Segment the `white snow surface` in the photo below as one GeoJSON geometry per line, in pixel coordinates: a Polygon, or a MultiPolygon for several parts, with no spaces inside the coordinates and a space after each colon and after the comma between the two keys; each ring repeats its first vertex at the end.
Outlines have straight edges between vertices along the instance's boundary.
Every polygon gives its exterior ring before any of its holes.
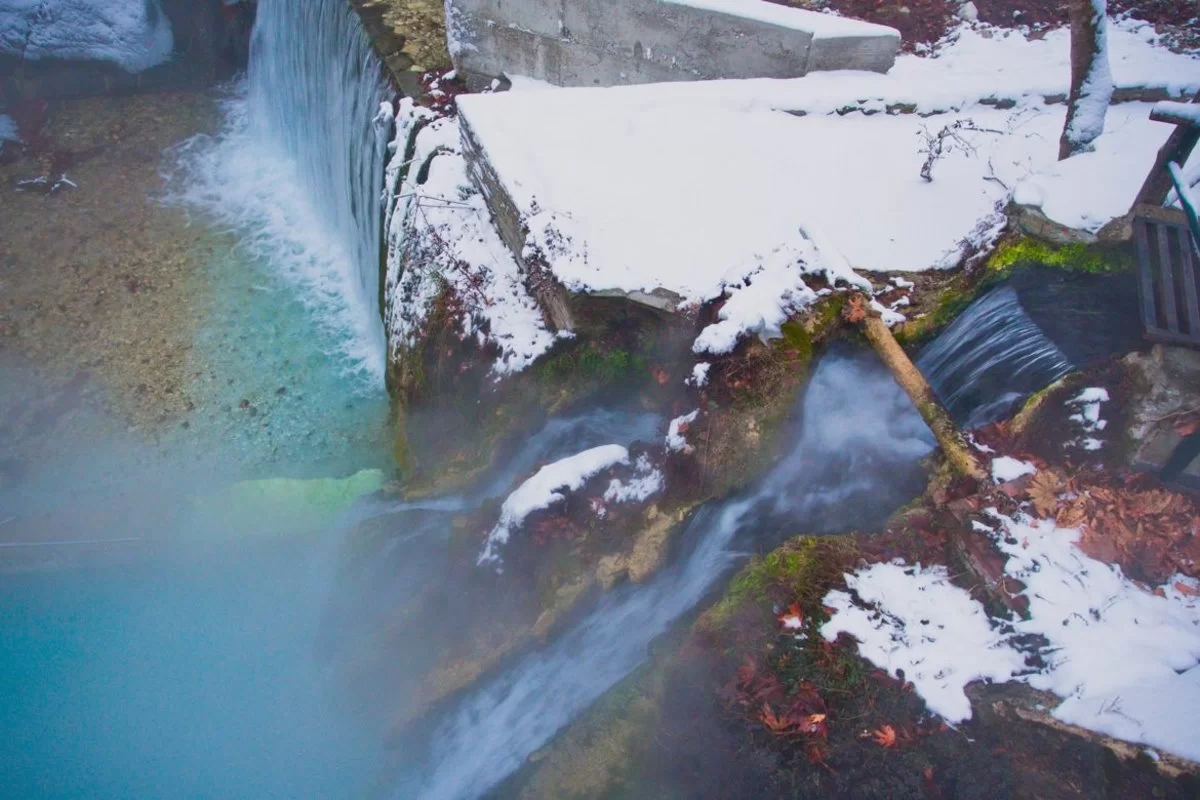
{"type": "Polygon", "coordinates": [[[811,11],[758,0],[663,0],[669,3],[730,15],[791,29],[813,33],[813,39],[826,39],[846,37],[892,35],[899,39],[901,35],[894,28],[842,17],[831,14],[811,11]]]}
{"type": "Polygon", "coordinates": [[[169,19],[155,0],[0,0],[0,53],[29,60],[62,59],[113,62],[129,72],[139,72],[167,61],[173,49],[173,37],[169,19]]]}
{"type": "MultiPolygon", "coordinates": [[[[1065,94],[1069,87],[1069,30],[1055,30],[1034,41],[1017,33],[964,27],[932,57],[901,56],[890,73],[824,72],[788,80],[713,81],[471,95],[458,98],[462,119],[529,226],[525,253],[542,257],[556,278],[572,291],[672,292],[683,307],[729,295],[716,323],[702,332],[693,349],[699,353],[726,353],[742,335],[777,336],[780,322],[816,298],[803,278],[816,272],[834,283],[864,285],[854,269],[911,271],[956,266],[967,249],[989,243],[1004,223],[1003,209],[1019,186],[1022,199],[1036,198],[1047,217],[1070,227],[1093,231],[1127,210],[1170,127],[1148,121],[1150,104],[1133,103],[1110,107],[1094,151],[1058,162],[1057,148],[1066,106],[1045,104],[1044,95],[1065,94]],[[966,144],[935,162],[932,183],[920,179],[922,137],[964,118],[985,131],[962,131],[966,144]],[[938,115],[833,112],[849,107],[879,113],[898,103],[938,115]],[[1012,99],[1017,106],[1002,111],[980,100],[1012,99]]],[[[1110,26],[1108,49],[1115,86],[1154,85],[1176,93],[1200,89],[1200,60],[1155,47],[1154,33],[1145,25],[1117,21],[1110,26]]]]}
{"type": "Polygon", "coordinates": [[[700,362],[694,365],[691,375],[685,381],[686,385],[691,385],[697,387],[702,387],[706,385],[708,381],[708,374],[711,367],[711,362],[700,362]]]}
{"type": "Polygon", "coordinates": [[[433,119],[418,134],[405,182],[399,183],[409,132],[417,121],[432,116],[406,98],[401,101],[392,158],[388,168],[386,186],[391,195],[385,219],[387,235],[387,286],[393,287],[386,321],[390,349],[416,343],[435,299],[447,283],[454,288],[468,313],[461,319],[463,335],[475,336],[480,344],[495,344],[500,350],[491,368],[496,378],[522,370],[548,350],[557,338],[547,328],[539,307],[526,288],[519,265],[494,229],[483,197],[470,185],[465,158],[460,153],[457,124],[451,118],[433,119]],[[423,257],[413,260],[424,268],[401,270],[408,248],[419,248],[423,257]],[[421,163],[440,150],[433,158],[425,184],[416,183],[421,163]]]}
{"type": "Polygon", "coordinates": [[[1077,548],[1079,531],[1019,515],[1013,519],[990,509],[991,526],[976,521],[973,528],[989,534],[1007,560],[1004,573],[1024,583],[1030,619],[986,619],[982,607],[965,591],[950,584],[942,567],[909,567],[898,563],[870,565],[847,577],[847,586],[858,594],[858,602],[847,592],[831,591],[823,602],[836,610],[821,632],[830,640],[843,630],[859,640],[862,656],[893,673],[899,666],[931,709],[953,722],[971,716],[962,687],[973,679],[1019,680],[1063,698],[1052,714],[1060,720],[1121,739],[1158,748],[1192,760],[1200,760],[1200,741],[1194,736],[1194,720],[1200,712],[1200,598],[1196,598],[1197,581],[1178,575],[1168,580],[1157,595],[1127,579],[1118,567],[1092,559],[1077,548]],[[1046,643],[1037,650],[1046,666],[1036,672],[1026,667],[1011,638],[1031,634],[1043,636],[1046,643]]]}
{"type": "Polygon", "coordinates": [[[997,482],[1005,482],[1014,480],[1025,475],[1035,474],[1037,470],[1033,464],[1007,456],[999,456],[992,461],[991,470],[993,480],[997,482]]]}
{"type": "Polygon", "coordinates": [[[519,529],[528,515],[565,499],[565,492],[578,490],[589,478],[615,465],[628,463],[628,450],[621,445],[611,444],[589,449],[544,466],[508,496],[502,505],[499,520],[489,533],[477,563],[481,564],[500,561],[499,547],[508,542],[512,531],[519,529]]]}
{"type": "Polygon", "coordinates": [[[1092,436],[1107,428],[1107,421],[1101,418],[1101,404],[1109,401],[1109,393],[1102,387],[1087,387],[1064,404],[1074,412],[1068,418],[1079,426],[1083,434],[1068,443],[1089,451],[1100,449],[1103,445],[1103,441],[1092,436]]]}
{"type": "Polygon", "coordinates": [[[693,448],[687,441],[685,435],[687,427],[697,419],[699,412],[699,408],[689,413],[675,418],[670,421],[665,442],[667,450],[686,453],[691,453],[693,448]]]}
{"type": "Polygon", "coordinates": [[[1091,0],[1095,17],[1098,21],[1095,38],[1096,50],[1080,89],[1080,93],[1075,105],[1076,111],[1065,131],[1066,137],[1074,146],[1090,150],[1092,142],[1102,134],[1104,129],[1104,118],[1113,94],[1113,79],[1109,63],[1107,39],[1107,0],[1091,0]]]}
{"type": "Polygon", "coordinates": [[[982,605],[950,582],[944,566],[909,566],[898,563],[875,563],[846,576],[848,588],[858,595],[859,603],[849,593],[834,589],[825,596],[823,603],[835,609],[831,617],[821,628],[822,636],[831,641],[846,632],[858,640],[860,654],[896,678],[900,669],[931,710],[953,723],[969,719],[973,715],[963,687],[976,680],[1006,681],[1024,668],[1024,659],[1004,642],[1004,637],[994,630],[982,605]]]}
{"type": "Polygon", "coordinates": [[[641,502],[660,491],[665,484],[665,475],[654,466],[646,455],[642,453],[635,463],[635,474],[627,480],[612,479],[603,496],[605,501],[614,503],[641,502]]]}
{"type": "Polygon", "coordinates": [[[1154,111],[1166,114],[1170,114],[1185,118],[1191,121],[1192,124],[1200,127],[1200,104],[1192,103],[1169,101],[1163,101],[1155,104],[1154,111]]]}
{"type": "Polygon", "coordinates": [[[1050,644],[1042,653],[1050,667],[1025,678],[1033,687],[1051,691],[1065,699],[1053,712],[1058,719],[1124,740],[1145,744],[1200,761],[1200,740],[1195,735],[1195,720],[1200,711],[1200,601],[1176,588],[1177,581],[1195,590],[1194,582],[1177,577],[1163,586],[1165,597],[1159,597],[1127,580],[1119,568],[1087,557],[1076,547],[1079,531],[1058,528],[1051,522],[995,516],[1004,533],[996,542],[1009,559],[1005,572],[1025,583],[1031,619],[1014,623],[1018,632],[1044,635],[1050,644]]]}

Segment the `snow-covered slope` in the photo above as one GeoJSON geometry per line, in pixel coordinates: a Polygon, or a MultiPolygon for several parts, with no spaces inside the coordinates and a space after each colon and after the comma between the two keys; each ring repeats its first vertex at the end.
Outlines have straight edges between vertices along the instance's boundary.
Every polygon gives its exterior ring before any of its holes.
{"type": "Polygon", "coordinates": [[[112,62],[131,72],[139,72],[169,59],[174,44],[170,23],[157,0],[0,0],[0,53],[30,60],[59,59],[106,61],[112,62]]]}

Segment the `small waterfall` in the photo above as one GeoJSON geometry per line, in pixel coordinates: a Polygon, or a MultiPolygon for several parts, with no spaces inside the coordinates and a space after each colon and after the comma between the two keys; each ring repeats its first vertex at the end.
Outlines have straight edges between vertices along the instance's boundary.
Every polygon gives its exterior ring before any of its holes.
{"type": "Polygon", "coordinates": [[[248,76],[226,105],[226,126],[218,137],[197,137],[176,148],[176,162],[183,181],[172,181],[173,198],[200,209],[236,230],[247,250],[300,286],[305,302],[349,371],[360,374],[372,388],[381,388],[385,362],[385,343],[379,303],[383,177],[390,114],[377,121],[381,104],[391,98],[384,73],[355,12],[346,0],[260,0],[252,38],[248,76]]]}
{"type": "Polygon", "coordinates": [[[956,421],[968,428],[978,427],[1002,418],[1022,398],[1041,389],[1070,372],[1074,367],[1062,351],[1042,331],[1022,308],[1016,290],[1008,285],[993,290],[974,302],[920,354],[917,364],[956,421]]]}
{"type": "Polygon", "coordinates": [[[609,594],[595,611],[544,650],[529,655],[510,670],[471,693],[434,733],[428,775],[404,779],[393,796],[444,799],[480,796],[520,766],[526,758],[646,658],[649,644],[702,598],[716,580],[738,557],[730,548],[737,536],[762,529],[815,532],[854,525],[860,518],[846,518],[845,509],[880,519],[913,493],[914,485],[900,486],[912,478],[918,491],[923,478],[915,463],[932,448],[932,437],[885,370],[872,359],[833,356],[823,359],[805,396],[800,438],[789,455],[747,496],[700,511],[683,535],[697,544],[683,562],[644,586],[627,586],[609,594]]]}

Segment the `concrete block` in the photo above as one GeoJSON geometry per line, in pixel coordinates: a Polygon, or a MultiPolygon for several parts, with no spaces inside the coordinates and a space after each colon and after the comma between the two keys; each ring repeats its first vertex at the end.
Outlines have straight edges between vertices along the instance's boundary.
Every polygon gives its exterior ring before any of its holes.
{"type": "Polygon", "coordinates": [[[760,9],[758,0],[701,7],[661,0],[449,0],[453,57],[460,72],[478,84],[504,74],[526,76],[565,86],[600,86],[680,80],[771,77],[798,77],[815,70],[860,69],[884,72],[892,66],[900,37],[893,29],[776,6],[760,9]]]}

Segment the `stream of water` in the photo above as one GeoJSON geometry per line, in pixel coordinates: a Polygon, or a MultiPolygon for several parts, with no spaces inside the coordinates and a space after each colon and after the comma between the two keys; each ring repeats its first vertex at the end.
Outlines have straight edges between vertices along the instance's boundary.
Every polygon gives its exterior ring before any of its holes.
{"type": "Polygon", "coordinates": [[[694,547],[682,562],[645,586],[627,587],[608,595],[589,616],[544,650],[532,654],[504,674],[471,692],[434,733],[428,759],[400,782],[394,797],[476,798],[516,769],[528,756],[647,657],[649,644],[699,601],[718,578],[739,558],[733,544],[742,536],[741,547],[751,546],[754,533],[821,533],[879,521],[920,488],[923,478],[916,462],[932,448],[932,436],[889,375],[873,358],[840,354],[822,359],[804,396],[798,436],[786,456],[755,489],[741,497],[699,511],[683,535],[694,547]]]}

